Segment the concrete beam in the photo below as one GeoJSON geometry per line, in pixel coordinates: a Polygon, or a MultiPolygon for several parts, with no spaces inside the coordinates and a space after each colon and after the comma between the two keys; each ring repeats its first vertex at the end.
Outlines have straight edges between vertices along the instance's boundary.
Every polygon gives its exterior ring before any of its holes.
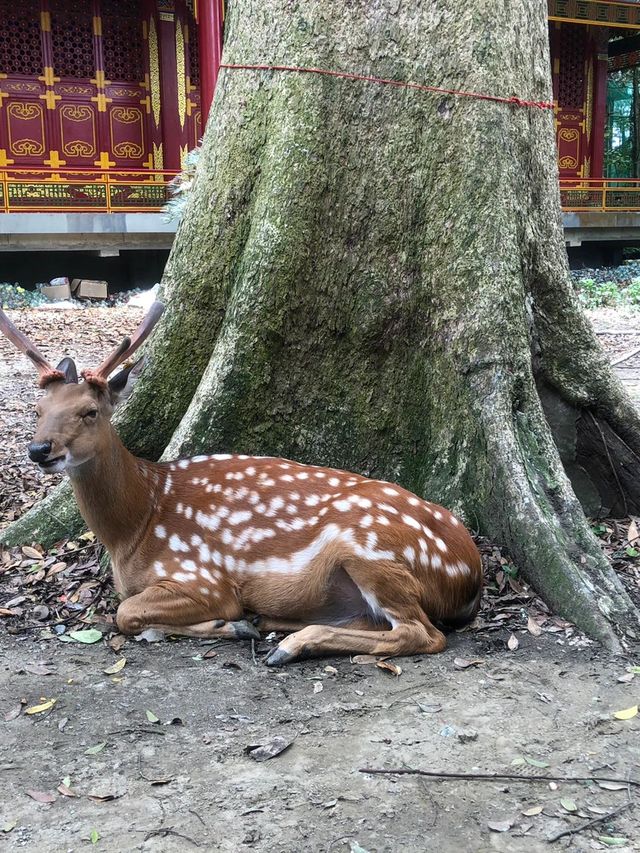
{"type": "Polygon", "coordinates": [[[167,222],[163,213],[117,213],[113,214],[99,213],[11,213],[0,215],[0,251],[77,251],[88,250],[101,251],[135,249],[169,249],[172,244],[177,226],[176,221],[167,222]]]}

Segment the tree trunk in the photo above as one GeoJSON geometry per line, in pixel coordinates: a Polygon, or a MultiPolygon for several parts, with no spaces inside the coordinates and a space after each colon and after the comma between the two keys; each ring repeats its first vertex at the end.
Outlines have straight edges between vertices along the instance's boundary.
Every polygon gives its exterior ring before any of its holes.
{"type": "MultiPolygon", "coordinates": [[[[640,420],[611,371],[571,287],[561,225],[552,111],[310,74],[222,69],[191,196],[164,276],[165,322],[150,347],[151,363],[118,424],[126,444],[141,455],[171,457],[212,450],[281,455],[390,479],[464,514],[469,524],[509,548],[522,571],[552,607],[611,648],[618,648],[627,628],[640,632],[638,615],[594,539],[567,475],[591,513],[637,511],[640,505],[640,420]]],[[[552,100],[545,0],[355,0],[349,3],[234,0],[227,22],[224,62],[312,66],[418,82],[453,89],[546,101],[552,100]]],[[[7,540],[51,537],[55,499],[46,511],[35,509],[8,531],[7,540]]]]}

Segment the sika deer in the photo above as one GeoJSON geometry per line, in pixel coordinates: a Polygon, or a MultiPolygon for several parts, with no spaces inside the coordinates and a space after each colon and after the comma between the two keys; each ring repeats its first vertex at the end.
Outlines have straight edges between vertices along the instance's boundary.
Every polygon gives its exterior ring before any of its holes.
{"type": "Polygon", "coordinates": [[[280,665],[305,655],[364,652],[386,656],[441,652],[447,644],[436,624],[460,625],[472,620],[479,606],[482,578],[480,556],[468,532],[451,513],[395,485],[350,473],[277,458],[219,454],[163,463],[146,462],[126,451],[109,420],[130,375],[127,368],[108,380],[109,373],[131,356],[150,333],[164,307],[156,302],[131,340],[126,339],[96,370],[86,370],[80,383],[73,360],[65,357],[55,370],[0,310],[0,330],[34,362],[46,393],[36,406],[38,425],[28,455],[46,471],[64,471],[69,475],[82,515],[111,555],[116,589],[123,599],[116,615],[120,631],[132,635],[150,627],[192,637],[259,637],[256,628],[245,617],[253,617],[260,630],[292,632],[266,658],[269,665],[280,665]]]}

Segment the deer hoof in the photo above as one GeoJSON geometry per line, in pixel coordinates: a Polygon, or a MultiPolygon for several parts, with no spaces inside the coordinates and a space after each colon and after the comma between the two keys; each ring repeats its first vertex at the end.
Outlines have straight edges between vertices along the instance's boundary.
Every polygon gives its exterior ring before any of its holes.
{"type": "Polygon", "coordinates": [[[228,622],[229,626],[232,630],[236,639],[256,640],[260,640],[260,635],[257,629],[251,624],[245,620],[240,620],[242,621],[228,622]]]}
{"type": "Polygon", "coordinates": [[[292,661],[296,658],[296,655],[280,647],[277,647],[270,652],[265,661],[266,665],[271,666],[283,666],[292,661]]]}

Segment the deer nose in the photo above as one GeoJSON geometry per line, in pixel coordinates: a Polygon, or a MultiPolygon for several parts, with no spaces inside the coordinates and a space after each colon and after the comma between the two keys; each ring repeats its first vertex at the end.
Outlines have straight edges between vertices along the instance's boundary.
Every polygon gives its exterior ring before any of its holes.
{"type": "Polygon", "coordinates": [[[31,460],[38,463],[46,461],[51,451],[52,445],[50,441],[44,442],[33,442],[28,445],[28,455],[31,460]]]}

